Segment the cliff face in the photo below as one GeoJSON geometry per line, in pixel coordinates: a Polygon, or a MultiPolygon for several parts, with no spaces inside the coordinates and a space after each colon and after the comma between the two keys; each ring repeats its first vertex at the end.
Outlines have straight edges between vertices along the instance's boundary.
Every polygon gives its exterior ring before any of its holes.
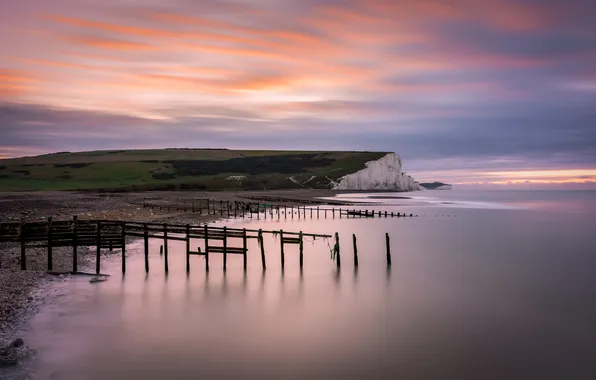
{"type": "Polygon", "coordinates": [[[380,190],[403,191],[409,191],[420,190],[419,184],[410,176],[402,172],[402,163],[400,157],[394,153],[390,153],[378,160],[372,161],[366,163],[366,168],[354,173],[342,177],[339,182],[332,188],[336,190],[380,190]]]}

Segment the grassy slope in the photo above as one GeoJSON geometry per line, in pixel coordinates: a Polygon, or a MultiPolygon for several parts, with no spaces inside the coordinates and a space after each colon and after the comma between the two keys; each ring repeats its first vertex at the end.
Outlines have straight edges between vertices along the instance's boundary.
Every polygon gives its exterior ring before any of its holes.
{"type": "Polygon", "coordinates": [[[291,175],[300,182],[315,176],[306,186],[316,188],[327,188],[330,182],[324,176],[336,179],[346,174],[355,172],[365,167],[365,163],[383,157],[386,152],[322,152],[300,151],[256,151],[185,149],[98,151],[75,153],[59,153],[39,156],[0,160],[0,191],[69,190],[98,190],[121,191],[193,189],[217,190],[301,188],[287,178],[291,175]],[[240,183],[229,180],[228,176],[246,176],[240,183]]]}

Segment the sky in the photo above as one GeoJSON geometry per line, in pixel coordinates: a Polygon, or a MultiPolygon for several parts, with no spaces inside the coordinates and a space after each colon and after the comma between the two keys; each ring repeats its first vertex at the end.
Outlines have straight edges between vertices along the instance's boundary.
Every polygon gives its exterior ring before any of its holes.
{"type": "Polygon", "coordinates": [[[0,0],[0,149],[0,158],[64,151],[167,147],[267,149],[392,151],[401,155],[405,171],[421,182],[437,180],[465,186],[519,188],[596,188],[596,2],[587,0],[100,0],[0,0]]]}

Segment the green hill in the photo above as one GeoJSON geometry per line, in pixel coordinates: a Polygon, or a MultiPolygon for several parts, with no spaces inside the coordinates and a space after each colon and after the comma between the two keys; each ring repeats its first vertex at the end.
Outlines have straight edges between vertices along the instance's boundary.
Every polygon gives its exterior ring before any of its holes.
{"type": "Polygon", "coordinates": [[[81,152],[75,153],[65,152],[29,157],[0,160],[0,191],[96,190],[103,191],[129,191],[195,189],[202,190],[240,190],[314,188],[329,188],[333,180],[364,168],[366,162],[382,158],[387,152],[334,152],[312,151],[247,151],[220,149],[162,149],[158,150],[126,150],[81,152]]]}

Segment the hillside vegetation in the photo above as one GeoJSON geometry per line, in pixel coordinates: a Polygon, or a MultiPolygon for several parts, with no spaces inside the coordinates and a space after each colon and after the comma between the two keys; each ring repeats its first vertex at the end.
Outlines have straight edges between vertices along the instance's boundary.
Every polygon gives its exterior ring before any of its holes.
{"type": "Polygon", "coordinates": [[[219,149],[163,149],[159,150],[126,150],[81,152],[77,153],[63,152],[38,156],[0,160],[0,191],[96,190],[101,191],[129,191],[195,189],[200,190],[245,190],[311,188],[331,188],[332,182],[345,175],[363,169],[366,162],[379,159],[388,153],[382,152],[334,152],[312,151],[246,151],[219,149]]]}

